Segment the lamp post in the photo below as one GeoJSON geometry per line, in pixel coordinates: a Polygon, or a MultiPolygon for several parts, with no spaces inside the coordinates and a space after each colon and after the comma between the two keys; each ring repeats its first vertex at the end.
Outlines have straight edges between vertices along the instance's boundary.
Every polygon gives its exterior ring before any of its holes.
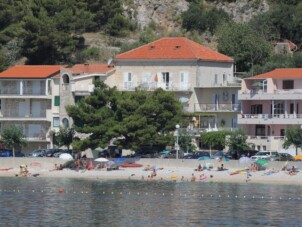
{"type": "Polygon", "coordinates": [[[180,125],[178,124],[174,127],[176,127],[176,146],[175,144],[176,152],[176,159],[178,159],[179,147],[179,140],[178,142],[179,138],[179,131],[180,125]]]}

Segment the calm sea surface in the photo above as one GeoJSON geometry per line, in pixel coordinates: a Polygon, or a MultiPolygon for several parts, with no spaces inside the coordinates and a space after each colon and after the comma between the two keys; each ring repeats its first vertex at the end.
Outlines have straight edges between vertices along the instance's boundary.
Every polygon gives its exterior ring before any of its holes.
{"type": "Polygon", "coordinates": [[[302,203],[301,186],[289,186],[254,184],[199,183],[185,183],[134,181],[101,181],[70,179],[50,179],[38,178],[0,178],[0,226],[92,226],[188,226],[302,226],[302,203]],[[59,192],[60,187],[64,192],[59,192]]]}

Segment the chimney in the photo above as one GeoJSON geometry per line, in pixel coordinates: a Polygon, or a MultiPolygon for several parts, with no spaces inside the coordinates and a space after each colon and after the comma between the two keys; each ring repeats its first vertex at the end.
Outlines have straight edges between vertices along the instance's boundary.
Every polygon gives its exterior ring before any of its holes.
{"type": "Polygon", "coordinates": [[[84,63],[84,73],[89,73],[89,63],[84,63]]]}

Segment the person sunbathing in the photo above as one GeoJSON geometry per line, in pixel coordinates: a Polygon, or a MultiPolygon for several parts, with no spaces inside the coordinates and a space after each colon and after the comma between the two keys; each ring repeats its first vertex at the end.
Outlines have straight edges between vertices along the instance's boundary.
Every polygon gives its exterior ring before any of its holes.
{"type": "Polygon", "coordinates": [[[292,166],[292,168],[289,172],[290,175],[294,175],[296,172],[296,170],[294,166],[292,166]]]}

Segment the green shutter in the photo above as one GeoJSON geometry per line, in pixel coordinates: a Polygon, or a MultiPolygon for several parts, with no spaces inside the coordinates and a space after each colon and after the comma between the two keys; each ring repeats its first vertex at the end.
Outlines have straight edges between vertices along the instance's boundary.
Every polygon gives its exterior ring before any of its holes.
{"type": "Polygon", "coordinates": [[[60,106],[60,96],[55,96],[54,102],[54,106],[60,106]]]}

